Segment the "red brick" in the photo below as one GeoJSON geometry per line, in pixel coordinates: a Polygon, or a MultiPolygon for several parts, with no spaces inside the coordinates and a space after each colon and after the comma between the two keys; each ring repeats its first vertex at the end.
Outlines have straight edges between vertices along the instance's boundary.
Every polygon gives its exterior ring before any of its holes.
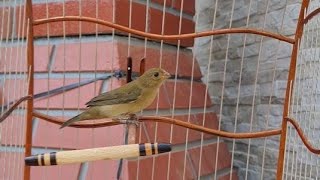
{"type": "MultiPolygon", "coordinates": [[[[110,1],[99,1],[98,5],[98,19],[112,22],[113,19],[112,14],[115,10],[115,23],[128,27],[129,27],[129,19],[131,16],[131,28],[142,31],[145,31],[146,21],[146,8],[143,4],[132,2],[132,12],[130,16],[129,12],[130,4],[128,1],[116,1],[115,5],[110,1]]],[[[66,21],[65,24],[65,35],[77,35],[81,32],[83,34],[96,34],[96,27],[95,23],[81,22],[81,31],[79,30],[80,24],[79,22],[66,21]]],[[[54,22],[52,23],[40,25],[35,26],[34,31],[35,36],[46,37],[49,31],[50,36],[63,36],[63,22],[54,22]]],[[[162,10],[151,8],[148,20],[149,24],[148,26],[151,33],[161,32],[161,26],[158,25],[162,23],[162,10]]],[[[166,11],[165,34],[177,34],[179,21],[179,16],[174,15],[167,12],[166,11]]],[[[81,3],[82,10],[81,16],[96,18],[96,0],[88,0],[81,3]]],[[[63,3],[55,3],[48,3],[48,18],[63,16],[63,3]]],[[[65,4],[65,16],[79,16],[79,1],[67,1],[65,4]]],[[[47,6],[44,2],[40,4],[34,4],[33,7],[34,18],[35,20],[47,18],[47,6]]],[[[189,33],[194,32],[194,22],[191,20],[183,19],[182,24],[182,33],[189,33]]],[[[98,25],[97,33],[112,33],[112,28],[98,25]]],[[[193,39],[181,40],[181,46],[191,47],[193,44],[193,39]]],[[[164,41],[175,45],[178,41],[164,41]]],[[[116,33],[125,34],[124,32],[116,30],[116,33]]],[[[17,29],[17,33],[22,31],[17,29]]]]}
{"type": "MultiPolygon", "coordinates": [[[[174,49],[164,47],[161,55],[161,50],[157,48],[147,47],[146,52],[146,69],[154,67],[160,67],[160,66],[170,73],[170,74],[175,75],[176,67],[177,63],[177,51],[174,49]],[[162,62],[160,65],[160,58],[162,58],[162,62]]],[[[178,62],[179,60],[178,76],[183,77],[190,77],[191,75],[193,62],[192,55],[189,51],[179,50],[179,57],[178,62]]],[[[144,45],[135,45],[130,47],[130,55],[133,59],[133,71],[139,72],[140,60],[144,57],[144,53],[145,49],[144,45]]],[[[118,52],[120,60],[120,65],[121,69],[126,69],[126,61],[128,48],[127,44],[122,43],[118,42],[118,52]]],[[[196,60],[194,62],[194,75],[193,73],[195,79],[199,79],[202,77],[199,65],[196,60]]]]}
{"type": "MultiPolygon", "coordinates": [[[[147,133],[149,138],[151,138],[149,142],[145,134],[142,134],[141,143],[152,142],[170,142],[170,140],[171,124],[162,123],[158,123],[157,128],[157,138],[155,139],[156,126],[156,122],[146,122],[145,124],[147,133]]],[[[184,143],[186,139],[186,128],[181,127],[173,125],[172,135],[172,139],[173,138],[171,143],[174,144],[184,143]]],[[[187,121],[187,115],[183,116],[177,116],[173,118],[177,119],[187,121]]],[[[139,139],[139,131],[137,131],[137,142],[139,139]]],[[[189,139],[190,139],[194,138],[192,136],[190,137],[189,135],[189,139]]],[[[190,118],[192,119],[195,117],[191,116],[190,118]]],[[[144,129],[141,131],[145,133],[144,129]]]]}
{"type": "MultiPolygon", "coordinates": [[[[187,81],[179,81],[176,85],[176,91],[175,108],[179,109],[180,108],[187,108],[189,107],[190,87],[190,83],[187,81]]],[[[170,80],[169,79],[160,89],[159,109],[168,109],[173,107],[174,89],[174,82],[170,80]]],[[[194,82],[193,84],[192,103],[193,104],[191,104],[193,108],[198,107],[204,107],[205,91],[206,87],[205,84],[194,82]]],[[[148,109],[155,109],[156,105],[157,99],[155,99],[152,105],[147,108],[148,109]]],[[[207,95],[207,101],[206,105],[209,106],[211,105],[211,101],[209,95],[207,95]]]]}
{"type": "MultiPolygon", "coordinates": [[[[154,2],[163,6],[164,4],[164,2],[165,0],[151,0],[151,2],[154,2]]],[[[166,0],[166,8],[167,7],[171,7],[172,3],[172,0],[166,0]]]]}
{"type": "MultiPolygon", "coordinates": [[[[214,172],[216,170],[214,169],[220,170],[231,166],[231,157],[226,144],[225,143],[221,143],[220,142],[218,151],[217,150],[217,144],[207,145],[208,146],[203,146],[202,151],[201,169],[200,176],[206,175],[214,172]],[[219,157],[218,158],[218,167],[215,167],[216,157],[219,157]],[[218,154],[218,156],[217,156],[217,152],[218,154]]],[[[193,149],[189,150],[190,156],[197,172],[198,174],[200,155],[200,148],[195,148],[197,149],[193,149]]]]}
{"type": "Polygon", "coordinates": [[[124,61],[123,59],[119,59],[118,55],[116,52],[117,44],[112,45],[112,42],[98,42],[97,44],[93,42],[91,43],[74,43],[57,45],[56,52],[55,60],[52,69],[55,72],[70,71],[74,71],[78,72],[80,69],[82,72],[89,71],[110,71],[114,69],[119,69],[119,61],[124,61]],[[81,66],[79,65],[81,61],[81,66]],[[114,55],[112,58],[112,54],[114,55]]]}
{"type": "MultiPolygon", "coordinates": [[[[66,1],[65,4],[61,3],[48,3],[48,18],[62,16],[64,15],[67,16],[79,16],[80,14],[79,8],[80,2],[78,1],[66,1]],[[63,14],[63,6],[65,6],[65,14],[63,14]]],[[[96,34],[96,26],[94,23],[82,22],[80,27],[80,22],[72,22],[70,21],[65,23],[65,30],[66,35],[78,35],[80,31],[82,34],[96,34]],[[79,29],[81,26],[81,31],[79,29]]],[[[98,8],[98,14],[97,18],[108,21],[112,21],[112,1],[99,1],[98,8]]],[[[89,0],[87,1],[81,1],[81,12],[81,16],[96,18],[96,0],[89,0]]],[[[43,3],[39,4],[33,4],[33,15],[35,20],[47,18],[47,3],[43,3]]],[[[64,32],[63,31],[63,22],[55,22],[49,24],[49,32],[50,36],[62,36],[64,32]]],[[[47,24],[42,24],[44,25],[35,26],[34,32],[35,36],[47,36],[48,33],[47,24]]],[[[98,28],[98,32],[111,32],[111,28],[99,25],[98,28]]]]}
{"type": "Polygon", "coordinates": [[[87,141],[82,142],[79,144],[83,143],[85,145],[82,145],[83,147],[88,148],[97,147],[116,146],[123,144],[124,140],[124,126],[120,125],[117,126],[107,127],[102,128],[88,129],[87,134],[89,135],[87,135],[83,133],[79,134],[79,138],[81,142],[84,138],[88,138],[87,141]],[[85,144],[85,143],[90,142],[90,147],[85,144]],[[87,147],[84,146],[86,145],[87,147]],[[90,136],[90,140],[89,138],[90,136]]]}
{"type": "MultiPolygon", "coordinates": [[[[5,100],[6,98],[5,104],[9,103],[9,102],[18,100],[21,97],[26,95],[27,85],[27,80],[16,79],[7,79],[4,84],[4,88],[3,93],[5,100]]],[[[3,100],[1,99],[0,99],[1,102],[3,100]]]]}
{"type": "Polygon", "coordinates": [[[168,95],[166,91],[166,88],[163,86],[161,86],[159,92],[159,97],[160,98],[156,97],[152,104],[148,107],[146,108],[150,110],[151,109],[157,109],[155,108],[162,109],[169,109],[171,105],[170,104],[168,97],[168,95]]]}
{"type": "MultiPolygon", "coordinates": [[[[148,158],[146,159],[141,159],[139,163],[139,170],[138,168],[137,161],[128,161],[128,180],[133,180],[138,179],[143,180],[152,179],[152,158],[148,158]],[[138,177],[137,178],[137,173],[139,173],[138,177]]],[[[166,158],[156,157],[158,163],[161,164],[165,164],[166,158]],[[162,161],[164,162],[161,162],[162,161]]],[[[164,171],[165,173],[166,169],[162,169],[162,174],[164,177],[164,171]]],[[[157,177],[155,174],[154,179],[157,179],[157,177]]],[[[155,169],[156,171],[156,168],[155,169]]]]}
{"type": "MultiPolygon", "coordinates": [[[[111,41],[109,42],[97,42],[81,43],[81,52],[80,49],[80,44],[76,43],[72,43],[64,45],[57,45],[55,60],[52,68],[54,72],[71,71],[78,72],[80,68],[79,64],[81,56],[81,71],[110,71],[119,69],[126,70],[128,53],[128,47],[127,43],[115,40],[113,45],[111,41]]],[[[191,52],[181,50],[179,53],[179,60],[178,77],[191,77],[192,67],[194,65],[194,74],[193,72],[194,79],[199,79],[202,77],[198,62],[197,61],[193,61],[191,52]]],[[[177,51],[170,48],[164,47],[162,54],[162,62],[161,67],[168,71],[170,74],[175,75],[177,54],[177,51]]],[[[144,56],[145,47],[141,44],[134,44],[130,46],[130,55],[133,60],[133,72],[139,72],[140,65],[140,61],[144,56]]],[[[146,52],[146,69],[160,66],[160,50],[153,47],[147,47],[146,52]]]]}
{"type": "MultiPolygon", "coordinates": [[[[219,177],[218,176],[218,180],[230,180],[230,175],[231,174],[229,174],[219,177]]],[[[232,174],[232,178],[231,179],[234,180],[238,180],[238,177],[237,172],[233,171],[232,174]]]]}
{"type": "MultiPolygon", "coordinates": [[[[133,21],[132,27],[137,27],[135,28],[142,30],[140,31],[145,31],[145,22],[146,16],[145,11],[145,7],[137,3],[132,3],[132,23],[133,21]]],[[[149,12],[148,27],[150,33],[154,33],[161,34],[162,16],[162,10],[155,9],[153,8],[149,8],[149,12]]],[[[168,12],[165,12],[164,35],[174,34],[178,34],[179,25],[180,17],[172,14],[168,12]]],[[[195,29],[195,25],[193,21],[188,19],[182,18],[182,24],[181,29],[182,29],[181,33],[192,33],[195,29]]],[[[126,3],[127,5],[119,4],[121,8],[117,8],[117,12],[120,12],[117,17],[125,18],[128,19],[123,22],[128,22],[130,15],[128,14],[123,15],[123,13],[129,13],[128,9],[129,3],[126,1],[118,1],[122,3],[126,3]]],[[[193,46],[193,39],[189,39],[187,40],[182,40],[180,45],[183,46],[189,47],[193,46]]],[[[174,40],[165,40],[164,42],[176,45],[178,41],[174,40]]],[[[117,20],[117,24],[118,23],[122,24],[122,21],[117,20]]]]}
{"type": "MultiPolygon", "coordinates": [[[[50,98],[35,100],[34,107],[36,108],[47,109],[45,108],[54,109],[77,109],[78,107],[82,109],[85,108],[85,103],[92,99],[95,95],[99,94],[102,82],[98,80],[97,84],[93,83],[68,91],[63,94],[59,94],[51,97],[50,98]],[[77,95],[80,93],[80,97],[77,95]],[[96,84],[96,89],[95,87],[96,84]],[[96,90],[95,92],[93,91],[96,90]]],[[[49,90],[71,84],[79,82],[79,79],[66,79],[64,85],[63,79],[50,79],[49,81],[46,79],[36,79],[35,82],[35,94],[38,93],[48,91],[48,82],[49,84],[49,90]]],[[[86,79],[81,79],[82,81],[86,79]]]]}
{"type": "MultiPolygon", "coordinates": [[[[203,123],[203,118],[205,121],[205,122],[204,126],[211,129],[218,129],[219,125],[218,118],[216,114],[212,112],[208,112],[210,113],[202,114],[204,113],[196,114],[195,114],[197,121],[194,122],[194,124],[201,125],[202,127],[203,123]]],[[[205,139],[210,138],[214,137],[213,136],[213,135],[205,133],[204,132],[204,137],[205,139]]]]}
{"type": "MultiPolygon", "coordinates": [[[[163,25],[164,27],[164,35],[174,35],[179,34],[179,30],[180,20],[179,16],[176,16],[172,14],[165,12],[165,21],[163,25]]],[[[150,14],[151,22],[150,29],[150,33],[161,34],[162,24],[162,20],[163,12],[159,10],[157,10],[151,9],[150,14]]],[[[181,34],[192,33],[195,31],[195,25],[193,21],[191,20],[186,19],[182,18],[181,27],[181,34]]],[[[185,46],[189,47],[193,46],[193,39],[183,39],[185,40],[181,40],[181,46],[185,46]]],[[[166,40],[165,42],[172,44],[177,44],[178,40],[166,40]]]]}
{"type": "Polygon", "coordinates": [[[31,179],[34,180],[41,180],[45,179],[48,180],[67,179],[77,179],[79,172],[80,164],[71,164],[69,165],[56,166],[36,167],[31,167],[31,179]]]}
{"type": "MultiPolygon", "coordinates": [[[[205,93],[206,85],[202,83],[197,82],[193,82],[192,89],[192,94],[190,94],[191,92],[191,85],[190,81],[177,81],[176,86],[176,93],[174,93],[174,88],[175,84],[174,81],[167,81],[165,84],[172,106],[173,104],[174,96],[176,96],[175,99],[175,105],[174,103],[175,108],[179,109],[180,108],[187,108],[189,107],[190,95],[191,97],[191,105],[193,108],[200,107],[204,107],[205,103],[205,93]]],[[[211,105],[211,101],[209,95],[207,95],[207,99],[206,106],[210,106],[211,105]]]]}
{"type": "Polygon", "coordinates": [[[23,179],[23,173],[24,159],[24,155],[23,153],[5,152],[0,152],[0,162],[1,166],[0,171],[1,179],[23,179]]]}
{"type": "MultiPolygon", "coordinates": [[[[171,161],[169,169],[170,169],[169,179],[182,179],[183,177],[184,165],[184,157],[185,153],[183,152],[176,152],[171,154],[171,161]]],[[[154,178],[155,180],[166,179],[168,173],[167,168],[168,170],[168,155],[161,155],[156,157],[155,156],[154,178]]],[[[151,179],[152,173],[152,165],[153,157],[152,159],[151,157],[146,159],[140,160],[139,169],[139,174],[138,179],[143,180],[151,179]]],[[[137,161],[128,161],[128,176],[130,180],[132,179],[136,179],[137,169],[137,161]]],[[[185,179],[194,179],[192,172],[192,167],[191,165],[188,161],[186,164],[186,172],[185,179]]]]}
{"type": "Polygon", "coordinates": [[[101,161],[96,161],[92,162],[89,164],[89,168],[85,178],[87,180],[96,180],[117,179],[117,175],[118,165],[119,164],[117,160],[103,160],[101,161]]]}
{"type": "Polygon", "coordinates": [[[19,47],[11,47],[7,46],[9,47],[0,47],[0,53],[1,57],[0,66],[0,72],[5,72],[8,74],[10,71],[11,73],[18,72],[26,72],[27,68],[26,67],[27,62],[25,54],[25,46],[19,47]]]}
{"type": "Polygon", "coordinates": [[[3,38],[0,40],[4,40],[8,38],[11,39],[12,28],[13,24],[13,14],[14,8],[8,7],[0,7],[0,24],[4,26],[2,27],[0,27],[0,32],[1,32],[0,36],[3,38]]]}
{"type": "Polygon", "coordinates": [[[28,28],[27,24],[28,22],[27,18],[24,19],[25,16],[26,18],[25,9],[23,5],[19,6],[21,5],[17,6],[16,5],[15,18],[15,30],[17,31],[13,32],[14,34],[17,38],[21,38],[23,37],[22,34],[27,34],[27,30],[28,28]],[[22,7],[22,8],[19,7],[23,6],[22,7]]]}
{"type": "Polygon", "coordinates": [[[1,139],[0,144],[5,144],[11,146],[24,145],[24,138],[25,136],[23,132],[24,132],[25,124],[25,117],[21,116],[13,115],[9,115],[2,123],[1,121],[0,130],[0,135],[1,139]]]}
{"type": "MultiPolygon", "coordinates": [[[[178,14],[181,10],[181,5],[182,1],[183,1],[184,5],[183,9],[183,13],[189,14],[190,15],[194,15],[195,13],[195,0],[175,0],[175,1],[170,0],[166,0],[166,7],[172,7],[178,11],[179,11],[178,14]]],[[[151,0],[151,1],[161,5],[163,6],[164,4],[164,0],[151,0]]]]}
{"type": "Polygon", "coordinates": [[[135,3],[131,1],[117,1],[116,6],[116,10],[115,21],[119,24],[126,27],[130,27],[130,20],[131,22],[131,28],[136,30],[145,31],[146,21],[146,9],[145,5],[137,3],[135,3]],[[131,4],[131,15],[130,12],[130,2],[131,4]]]}
{"type": "MultiPolygon", "coordinates": [[[[67,127],[63,129],[59,129],[60,125],[50,123],[39,120],[39,124],[35,132],[34,136],[33,145],[39,147],[61,148],[72,149],[78,149],[100,147],[119,145],[122,144],[124,139],[123,134],[124,129],[123,126],[104,127],[102,128],[86,129],[80,128],[82,129],[67,127]],[[50,141],[47,140],[50,139],[50,141]]],[[[66,120],[69,118],[65,118],[66,120]]]]}
{"type": "Polygon", "coordinates": [[[65,130],[64,131],[59,129],[60,126],[58,125],[43,121],[44,120],[39,120],[39,123],[33,134],[33,146],[38,147],[58,148],[75,149],[77,148],[76,144],[78,139],[77,134],[77,129],[73,128],[69,128],[65,130]]]}
{"type": "Polygon", "coordinates": [[[173,8],[177,9],[177,10],[181,11],[181,7],[182,1],[183,1],[183,12],[188,14],[193,15],[195,14],[195,0],[179,0],[175,0],[173,4],[173,8]]]}
{"type": "Polygon", "coordinates": [[[141,123],[140,122],[140,126],[137,127],[135,137],[135,143],[139,143],[154,142],[154,139],[150,138],[149,140],[146,134],[147,133],[149,133],[144,130],[143,126],[147,126],[145,124],[151,124],[147,122],[144,123],[143,124],[141,123]],[[140,134],[140,129],[141,131],[141,137],[140,134]]]}
{"type": "MultiPolygon", "coordinates": [[[[175,108],[179,109],[180,108],[187,108],[189,107],[190,87],[190,83],[187,81],[178,81],[176,85],[176,91],[175,108]]],[[[160,88],[159,110],[160,109],[168,109],[173,107],[174,87],[174,82],[169,80],[160,88]]],[[[204,107],[205,91],[206,86],[202,83],[194,82],[193,84],[192,103],[193,104],[191,104],[193,108],[198,107],[204,107]]],[[[155,109],[156,107],[157,97],[152,104],[146,109],[155,109]]],[[[209,95],[207,97],[207,101],[206,105],[209,106],[211,105],[211,101],[209,95]]]]}
{"type": "Polygon", "coordinates": [[[35,45],[34,50],[34,71],[37,72],[44,72],[48,71],[48,64],[50,60],[50,56],[52,52],[53,48],[53,45],[49,45],[49,48],[47,45],[43,45],[39,46],[40,45],[35,45]]]}
{"type": "MultiPolygon", "coordinates": [[[[146,130],[150,139],[150,141],[148,140],[144,130],[143,128],[141,136],[141,141],[142,143],[149,142],[170,142],[171,125],[169,124],[162,123],[158,123],[157,135],[157,139],[155,141],[155,131],[156,123],[154,122],[145,122],[146,130]]],[[[181,144],[186,142],[186,134],[187,130],[186,128],[174,125],[173,127],[172,134],[172,139],[171,143],[174,144],[181,144]]],[[[218,128],[218,124],[216,115],[213,113],[207,113],[206,116],[206,120],[205,127],[211,128],[212,129],[216,129],[218,128]]],[[[189,130],[188,140],[189,142],[199,140],[201,139],[201,132],[200,132],[193,130],[189,130]]],[[[190,123],[202,126],[202,122],[203,122],[202,118],[203,114],[196,114],[190,116],[190,123]]],[[[176,116],[173,118],[178,119],[187,122],[188,120],[188,115],[179,115],[181,116],[176,116]]],[[[204,134],[204,139],[212,138],[213,136],[208,134],[204,134]]],[[[139,138],[139,129],[137,132],[137,137],[136,139],[138,144],[139,138]]]]}
{"type": "MultiPolygon", "coordinates": [[[[25,45],[20,47],[4,48],[0,48],[0,53],[2,57],[3,57],[7,56],[5,60],[0,62],[0,72],[5,72],[3,71],[10,72],[27,72],[27,64],[26,53],[26,49],[25,45]],[[11,60],[11,65],[10,63],[11,60]]],[[[52,45],[49,45],[49,47],[45,45],[35,45],[34,50],[34,71],[37,72],[46,72],[47,70],[48,64],[50,57],[51,52],[52,54],[52,45]]]]}

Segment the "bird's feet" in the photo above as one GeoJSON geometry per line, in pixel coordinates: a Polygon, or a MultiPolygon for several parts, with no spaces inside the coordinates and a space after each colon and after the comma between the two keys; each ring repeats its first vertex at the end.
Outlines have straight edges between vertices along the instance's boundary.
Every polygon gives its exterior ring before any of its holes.
{"type": "Polygon", "coordinates": [[[137,116],[135,115],[137,114],[128,114],[130,115],[125,115],[114,118],[111,120],[118,122],[122,124],[135,124],[138,128],[139,124],[139,120],[137,116]]]}

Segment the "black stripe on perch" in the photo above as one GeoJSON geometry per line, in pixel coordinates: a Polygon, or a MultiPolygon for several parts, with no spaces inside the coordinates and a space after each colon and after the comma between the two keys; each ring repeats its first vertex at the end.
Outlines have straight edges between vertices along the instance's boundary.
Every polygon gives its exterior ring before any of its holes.
{"type": "Polygon", "coordinates": [[[43,166],[58,165],[76,163],[81,163],[91,161],[101,160],[116,159],[120,159],[133,158],[141,156],[146,156],[163,153],[171,151],[171,144],[145,143],[143,144],[133,144],[117,146],[96,148],[88,149],[76,150],[53,152],[36,155],[30,156],[25,158],[25,164],[28,166],[43,166]]]}
{"type": "MultiPolygon", "coordinates": [[[[40,160],[41,164],[41,165],[45,165],[44,158],[44,154],[42,154],[40,155],[41,161],[40,160]]],[[[39,156],[38,157],[39,159],[39,156]]]]}
{"type": "Polygon", "coordinates": [[[155,154],[156,150],[155,152],[155,148],[154,144],[151,144],[152,154],[155,154]]]}
{"type": "Polygon", "coordinates": [[[56,152],[51,152],[50,155],[50,164],[53,165],[57,165],[56,158],[56,152]]]}
{"type": "Polygon", "coordinates": [[[157,148],[158,154],[159,154],[171,151],[171,145],[169,144],[158,144],[157,148]]]}
{"type": "Polygon", "coordinates": [[[142,156],[146,156],[146,149],[144,144],[140,144],[139,147],[139,155],[142,156]]]}
{"type": "Polygon", "coordinates": [[[39,166],[38,160],[38,156],[28,156],[30,157],[26,157],[25,160],[25,164],[29,166],[39,166]]]}

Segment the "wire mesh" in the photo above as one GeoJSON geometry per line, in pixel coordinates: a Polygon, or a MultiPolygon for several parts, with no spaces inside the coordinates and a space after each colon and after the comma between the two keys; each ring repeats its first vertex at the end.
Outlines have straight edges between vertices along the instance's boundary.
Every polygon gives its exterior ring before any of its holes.
{"type": "MultiPolygon", "coordinates": [[[[298,122],[310,143],[316,148],[319,148],[318,144],[319,136],[317,126],[318,96],[318,72],[319,46],[318,42],[319,34],[319,17],[315,16],[312,20],[308,21],[304,28],[303,35],[300,42],[298,57],[296,68],[296,75],[292,89],[293,93],[291,101],[290,116],[298,121],[298,122]]],[[[289,130],[288,141],[286,149],[286,163],[285,178],[291,178],[318,179],[319,163],[315,155],[310,153],[299,138],[296,131],[295,131],[289,126],[289,130]]],[[[311,1],[307,12],[313,12],[319,5],[319,1],[311,1]]]]}
{"type": "MultiPolygon", "coordinates": [[[[0,96],[1,114],[7,111],[14,102],[28,95],[28,70],[26,56],[26,40],[24,37],[27,33],[27,28],[25,23],[26,19],[26,15],[23,6],[23,2],[14,0],[10,1],[1,1],[0,24],[1,24],[0,31],[0,71],[1,81],[0,79],[1,89],[0,96]],[[13,33],[15,29],[17,33],[13,33]],[[12,23],[14,20],[16,23],[12,23]]],[[[2,179],[7,179],[7,177],[11,177],[13,179],[23,179],[23,171],[24,165],[23,161],[24,153],[25,128],[26,108],[26,103],[22,102],[7,118],[6,121],[0,123],[0,162],[1,166],[0,177],[2,179]]]]}
{"type": "MultiPolygon", "coordinates": [[[[180,35],[185,33],[185,21],[192,21],[192,16],[186,12],[188,2],[181,0],[178,10],[172,1],[166,0],[160,2],[135,0],[123,1],[48,1],[34,1],[35,20],[34,59],[34,110],[53,117],[68,119],[84,110],[86,101],[99,94],[117,88],[125,83],[123,79],[118,79],[126,68],[126,59],[130,56],[133,60],[133,77],[137,78],[141,58],[146,58],[146,67],[161,67],[169,70],[173,77],[162,87],[152,107],[141,112],[140,116],[149,115],[165,116],[211,128],[236,133],[255,132],[281,128],[286,90],[293,92],[289,108],[289,116],[297,120],[306,136],[315,147],[319,139],[317,118],[318,98],[317,60],[319,56],[318,43],[319,17],[315,17],[306,23],[300,43],[295,77],[292,89],[286,89],[292,49],[292,44],[298,43],[288,36],[294,35],[296,28],[295,23],[298,18],[300,5],[290,0],[278,2],[268,0],[260,1],[249,0],[241,1],[212,1],[209,7],[202,7],[201,3],[196,2],[196,11],[193,18],[197,33],[188,35],[192,37],[199,36],[191,50],[180,35]],[[166,35],[171,27],[170,20],[172,15],[177,16],[175,36],[162,37],[157,35],[166,35]],[[155,10],[158,14],[158,30],[152,30],[155,10]],[[222,34],[200,33],[206,30],[216,31],[227,28],[222,34]],[[203,17],[201,8],[209,8],[210,16],[203,17]],[[252,34],[247,34],[249,28],[260,30],[252,34]],[[45,5],[44,11],[39,14],[40,5],[45,5]],[[98,24],[93,24],[94,19],[104,20],[98,24]],[[231,33],[231,28],[241,31],[241,33],[231,33]],[[107,24],[117,28],[113,29],[103,26],[107,24]],[[142,25],[137,23],[138,19],[143,21],[142,25]],[[126,32],[124,26],[132,29],[126,32]],[[123,27],[116,26],[120,21],[123,27]],[[141,32],[133,31],[138,28],[141,32]]],[[[211,136],[189,129],[182,129],[172,124],[167,126],[157,122],[142,122],[136,132],[135,142],[139,143],[164,141],[173,144],[173,152],[165,155],[126,161],[103,161],[73,165],[42,168],[32,168],[32,177],[36,176],[42,179],[164,179],[272,179],[276,178],[279,143],[279,137],[266,137],[259,139],[234,139],[211,136]]],[[[23,9],[24,2],[13,0],[3,0],[2,4],[0,53],[2,94],[2,113],[8,109],[11,102],[27,95],[28,84],[26,44],[27,24],[23,9]],[[19,33],[13,33],[17,28],[19,33]]],[[[33,145],[32,154],[55,151],[117,145],[128,143],[130,126],[119,126],[88,129],[78,129],[70,128],[59,130],[57,125],[36,118],[33,122],[33,145]]],[[[24,102],[6,120],[0,123],[1,163],[4,167],[0,172],[3,179],[21,179],[23,167],[23,149],[26,111],[24,102]]],[[[318,161],[315,155],[311,154],[300,140],[296,130],[288,126],[283,179],[318,179],[318,161]]],[[[319,0],[310,1],[307,14],[319,8],[319,0]]]]}

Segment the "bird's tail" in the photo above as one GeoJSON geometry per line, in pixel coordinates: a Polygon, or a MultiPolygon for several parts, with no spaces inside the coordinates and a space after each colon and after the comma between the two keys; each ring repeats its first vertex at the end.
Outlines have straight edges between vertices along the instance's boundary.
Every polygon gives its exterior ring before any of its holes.
{"type": "Polygon", "coordinates": [[[60,129],[64,128],[64,127],[68,126],[73,123],[79,121],[83,120],[82,119],[81,117],[83,113],[80,114],[66,121],[61,125],[60,129]]]}

